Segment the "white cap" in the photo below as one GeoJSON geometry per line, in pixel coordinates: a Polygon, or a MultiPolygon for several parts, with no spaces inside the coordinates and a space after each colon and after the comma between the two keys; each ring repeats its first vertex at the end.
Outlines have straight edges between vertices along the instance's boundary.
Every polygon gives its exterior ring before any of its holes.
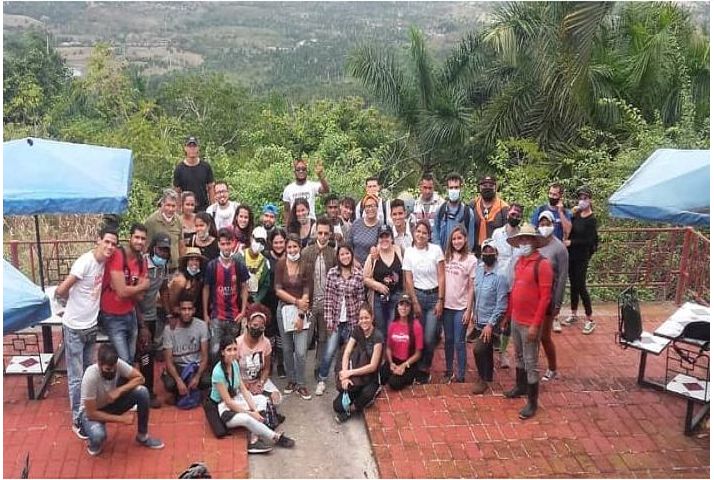
{"type": "Polygon", "coordinates": [[[263,226],[258,226],[253,229],[252,233],[252,237],[256,240],[262,239],[267,241],[267,232],[263,226]]]}
{"type": "Polygon", "coordinates": [[[539,222],[544,217],[548,219],[551,223],[555,223],[555,218],[552,212],[547,209],[540,213],[540,214],[538,218],[539,222]]]}

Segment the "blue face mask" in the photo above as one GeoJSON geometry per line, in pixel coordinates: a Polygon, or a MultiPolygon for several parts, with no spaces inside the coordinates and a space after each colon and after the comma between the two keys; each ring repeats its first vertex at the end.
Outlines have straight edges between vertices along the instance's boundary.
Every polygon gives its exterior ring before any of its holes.
{"type": "Polygon", "coordinates": [[[151,259],[154,264],[158,267],[162,267],[166,265],[167,261],[167,259],[166,259],[155,254],[153,254],[151,259]]]}

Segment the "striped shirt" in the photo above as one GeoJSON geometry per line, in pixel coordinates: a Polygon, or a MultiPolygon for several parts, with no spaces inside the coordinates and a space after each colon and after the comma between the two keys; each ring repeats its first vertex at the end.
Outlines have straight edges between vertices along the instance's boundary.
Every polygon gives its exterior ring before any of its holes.
{"type": "Polygon", "coordinates": [[[205,284],[209,286],[210,295],[209,299],[211,319],[228,320],[233,321],[241,310],[239,305],[241,288],[244,282],[247,282],[250,277],[248,269],[241,263],[232,259],[229,267],[225,267],[221,262],[219,257],[209,262],[204,278],[205,284]]]}

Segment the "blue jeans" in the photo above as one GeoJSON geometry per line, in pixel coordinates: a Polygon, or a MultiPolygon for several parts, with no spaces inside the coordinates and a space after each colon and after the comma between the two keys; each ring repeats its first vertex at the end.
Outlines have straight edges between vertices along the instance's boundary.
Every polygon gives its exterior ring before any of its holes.
{"type": "MultiPolygon", "coordinates": [[[[333,358],[336,352],[340,346],[347,343],[352,333],[352,328],[348,322],[340,322],[333,330],[328,340],[324,355],[320,363],[320,367],[318,375],[321,382],[328,378],[330,366],[333,358]]],[[[341,361],[340,357],[337,361],[341,361]]]]}
{"type": "Polygon", "coordinates": [[[224,320],[213,318],[210,322],[209,327],[209,333],[210,337],[209,342],[209,358],[211,366],[221,359],[220,348],[220,341],[225,336],[232,336],[237,339],[241,332],[241,324],[232,320],[224,320]]]}
{"type": "MultiPolygon", "coordinates": [[[[150,398],[148,390],[145,386],[140,385],[120,397],[113,403],[100,408],[99,410],[114,415],[121,415],[127,412],[135,405],[137,405],[138,423],[137,430],[139,434],[144,435],[148,433],[148,427],[150,398]]],[[[90,448],[95,451],[99,450],[102,446],[106,439],[106,427],[105,422],[90,420],[82,410],[80,417],[84,430],[87,435],[90,448]]]]}
{"type": "Polygon", "coordinates": [[[439,327],[435,312],[435,308],[438,298],[438,292],[428,293],[415,289],[417,299],[422,311],[422,318],[419,318],[424,330],[424,348],[420,363],[420,370],[427,372],[430,370],[437,341],[438,327],[439,327]]]}
{"type": "Polygon", "coordinates": [[[133,310],[129,313],[124,315],[112,315],[104,312],[100,312],[100,323],[102,328],[117,351],[120,358],[129,364],[133,364],[136,348],[138,329],[137,321],[135,312],[133,310]]]}
{"type": "Polygon", "coordinates": [[[285,304],[279,300],[277,311],[277,318],[278,328],[281,336],[283,353],[283,361],[289,381],[296,383],[299,386],[305,386],[305,374],[306,358],[308,346],[308,340],[312,333],[314,326],[314,318],[311,324],[310,328],[299,331],[284,332],[282,313],[282,308],[285,304]]]}
{"type": "Polygon", "coordinates": [[[379,294],[375,292],[374,297],[373,308],[376,326],[382,334],[385,339],[386,339],[389,326],[394,319],[396,314],[396,307],[399,299],[403,292],[399,291],[391,294],[389,302],[382,302],[379,294]]]}
{"type": "Polygon", "coordinates": [[[466,346],[465,337],[466,329],[462,321],[466,310],[458,310],[444,309],[443,314],[443,318],[445,338],[445,353],[446,375],[453,373],[454,346],[455,347],[457,356],[457,378],[461,380],[465,379],[466,357],[466,346]]]}
{"type": "Polygon", "coordinates": [[[96,325],[87,329],[79,330],[73,329],[63,324],[63,334],[65,346],[65,355],[67,367],[67,376],[69,396],[73,422],[78,421],[79,415],[81,396],[81,385],[84,371],[95,362],[94,351],[98,329],[96,325]]]}

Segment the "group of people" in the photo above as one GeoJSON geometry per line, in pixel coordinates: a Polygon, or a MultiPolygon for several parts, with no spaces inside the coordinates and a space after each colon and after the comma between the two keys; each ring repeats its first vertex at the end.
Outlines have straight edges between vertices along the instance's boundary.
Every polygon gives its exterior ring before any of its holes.
{"type": "Polygon", "coordinates": [[[279,208],[268,202],[257,218],[250,207],[231,199],[228,183],[214,180],[210,165],[199,158],[197,138],[188,137],[183,148],[187,157],[174,168],[174,187],[163,191],[158,209],[141,224],[131,225],[127,245],[119,247],[116,226],[104,225],[94,250],[81,256],[56,291],[57,298],[66,300],[63,321],[73,431],[88,441],[89,454],[99,454],[106,436],[105,422],[133,422],[133,416],[123,414],[136,405],[138,416],[137,443],[159,449],[164,443],[147,435],[149,409],[162,406],[154,390],[155,361],[163,361],[160,378],[169,397],[164,401],[180,408],[211,407],[226,428],[245,427],[250,431],[249,453],[263,453],[276,445],[289,448],[296,442],[275,429],[285,418],[276,411],[284,395],[294,394],[306,400],[325,394],[332,375],[337,392],[332,405],[339,423],[370,406],[385,384],[396,391],[415,383],[430,383],[434,353],[443,333],[446,383],[466,381],[466,343],[471,340],[478,374],[473,394],[486,393],[493,379],[495,347],[501,368],[511,367],[506,351],[512,336],[516,363],[516,387],[503,394],[510,399],[526,395],[529,400],[519,415],[524,419],[536,414],[539,382],[557,378],[556,348],[551,332],[562,332],[559,316],[568,276],[571,290],[571,313],[562,324],[576,324],[580,298],[585,308],[584,335],[595,329],[586,282],[588,261],[597,248],[597,225],[591,203],[592,193],[586,186],[577,190],[578,204],[572,211],[564,206],[562,186],[554,182],[548,192],[548,203],[536,209],[526,225],[522,205],[501,200],[494,176],[480,178],[478,198],[470,202],[462,198],[463,177],[453,172],[446,177],[446,200],[435,191],[435,179],[427,173],[420,179],[418,199],[383,198],[378,177],[367,178],[362,199],[332,195],[321,164],[314,165],[319,182],[308,180],[308,162],[298,158],[294,163],[294,181],[285,187],[282,198],[283,227],[278,224],[279,208]],[[306,360],[310,347],[316,349],[315,388],[310,389],[306,376],[306,360]],[[541,379],[538,368],[538,348],[542,343],[549,365],[541,379]],[[93,351],[99,327],[111,341],[100,346],[95,365],[93,351]],[[317,197],[324,196],[325,214],[317,216],[317,197]],[[270,375],[287,379],[281,393],[270,375]]]}

